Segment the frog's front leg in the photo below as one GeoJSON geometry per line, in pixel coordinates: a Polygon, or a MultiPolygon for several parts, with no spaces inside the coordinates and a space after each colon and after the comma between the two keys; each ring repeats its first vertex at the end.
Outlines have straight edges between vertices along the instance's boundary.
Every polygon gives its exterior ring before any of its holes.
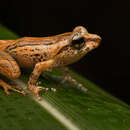
{"type": "Polygon", "coordinates": [[[81,83],[79,83],[74,79],[73,79],[69,73],[69,68],[67,67],[61,67],[59,68],[63,73],[63,78],[62,82],[63,84],[66,80],[67,81],[78,88],[79,89],[85,92],[89,91],[88,90],[88,89],[84,87],[81,83]]]}
{"type": "Polygon", "coordinates": [[[56,91],[56,89],[52,88],[46,88],[35,85],[37,84],[37,81],[40,75],[43,70],[47,69],[53,65],[54,61],[54,60],[51,59],[51,60],[46,61],[37,63],[34,68],[34,69],[29,79],[28,84],[28,89],[37,97],[38,97],[39,100],[40,98],[39,93],[41,90],[48,91],[49,90],[56,91]]]}

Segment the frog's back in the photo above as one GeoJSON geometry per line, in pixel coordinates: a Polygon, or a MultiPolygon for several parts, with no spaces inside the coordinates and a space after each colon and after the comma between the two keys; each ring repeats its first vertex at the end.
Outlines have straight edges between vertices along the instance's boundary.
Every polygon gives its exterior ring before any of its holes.
{"type": "Polygon", "coordinates": [[[19,47],[26,46],[30,45],[29,46],[39,45],[43,45],[47,46],[45,45],[50,45],[58,43],[58,41],[61,41],[61,39],[67,39],[71,34],[71,32],[66,32],[68,33],[65,33],[53,36],[45,37],[25,37],[15,40],[0,40],[0,51],[2,50],[6,50],[7,52],[13,49],[19,47]]]}
{"type": "Polygon", "coordinates": [[[2,50],[10,54],[17,62],[21,67],[32,67],[38,62],[40,62],[48,60],[55,57],[54,56],[59,52],[59,50],[68,44],[65,39],[69,39],[67,38],[70,37],[70,33],[64,33],[66,34],[55,35],[57,36],[45,37],[26,37],[15,40],[1,40],[0,45],[0,51],[2,51],[2,50]]]}
{"type": "Polygon", "coordinates": [[[8,46],[14,43],[15,40],[0,40],[0,51],[2,51],[8,46]]]}

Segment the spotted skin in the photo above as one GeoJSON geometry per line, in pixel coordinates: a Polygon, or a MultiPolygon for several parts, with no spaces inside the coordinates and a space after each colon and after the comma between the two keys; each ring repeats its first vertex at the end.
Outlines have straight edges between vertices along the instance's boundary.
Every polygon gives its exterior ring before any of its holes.
{"type": "MultiPolygon", "coordinates": [[[[78,83],[69,75],[68,70],[66,67],[68,65],[78,61],[90,51],[99,46],[99,44],[101,40],[100,36],[93,34],[88,33],[88,32],[84,27],[80,26],[78,26],[71,32],[64,33],[59,35],[47,37],[26,37],[15,40],[0,40],[0,73],[10,79],[15,79],[20,77],[21,73],[20,69],[21,67],[25,68],[34,68],[32,73],[30,76],[28,83],[28,88],[34,95],[40,99],[39,93],[41,90],[48,91],[46,90],[51,90],[55,91],[55,89],[50,89],[38,86],[37,85],[37,81],[40,75],[43,70],[49,70],[55,68],[60,68],[64,75],[63,77],[71,83],[75,85],[79,88],[82,88],[80,83],[78,83]]],[[[4,88],[5,93],[8,95],[8,89],[14,87],[8,87],[7,83],[3,82],[5,81],[0,80],[0,86],[4,88]]],[[[11,90],[15,91],[17,90],[12,89],[11,90]]],[[[20,93],[24,92],[16,91],[20,93]]]]}

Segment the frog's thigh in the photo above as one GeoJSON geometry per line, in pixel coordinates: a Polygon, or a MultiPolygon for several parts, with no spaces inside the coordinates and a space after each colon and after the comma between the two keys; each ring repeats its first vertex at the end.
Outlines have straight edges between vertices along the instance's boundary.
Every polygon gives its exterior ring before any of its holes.
{"type": "Polygon", "coordinates": [[[0,52],[0,74],[1,74],[7,77],[7,78],[14,79],[18,78],[20,76],[21,72],[19,67],[15,60],[7,53],[5,52],[0,52]]]}

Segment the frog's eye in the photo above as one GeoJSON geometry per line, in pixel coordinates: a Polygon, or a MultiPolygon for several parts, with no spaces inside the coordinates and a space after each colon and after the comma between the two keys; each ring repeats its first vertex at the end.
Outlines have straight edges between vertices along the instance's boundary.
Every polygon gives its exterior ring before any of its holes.
{"type": "Polygon", "coordinates": [[[82,37],[79,38],[75,40],[72,40],[71,45],[72,48],[80,50],[84,45],[85,41],[86,40],[82,37]]]}

